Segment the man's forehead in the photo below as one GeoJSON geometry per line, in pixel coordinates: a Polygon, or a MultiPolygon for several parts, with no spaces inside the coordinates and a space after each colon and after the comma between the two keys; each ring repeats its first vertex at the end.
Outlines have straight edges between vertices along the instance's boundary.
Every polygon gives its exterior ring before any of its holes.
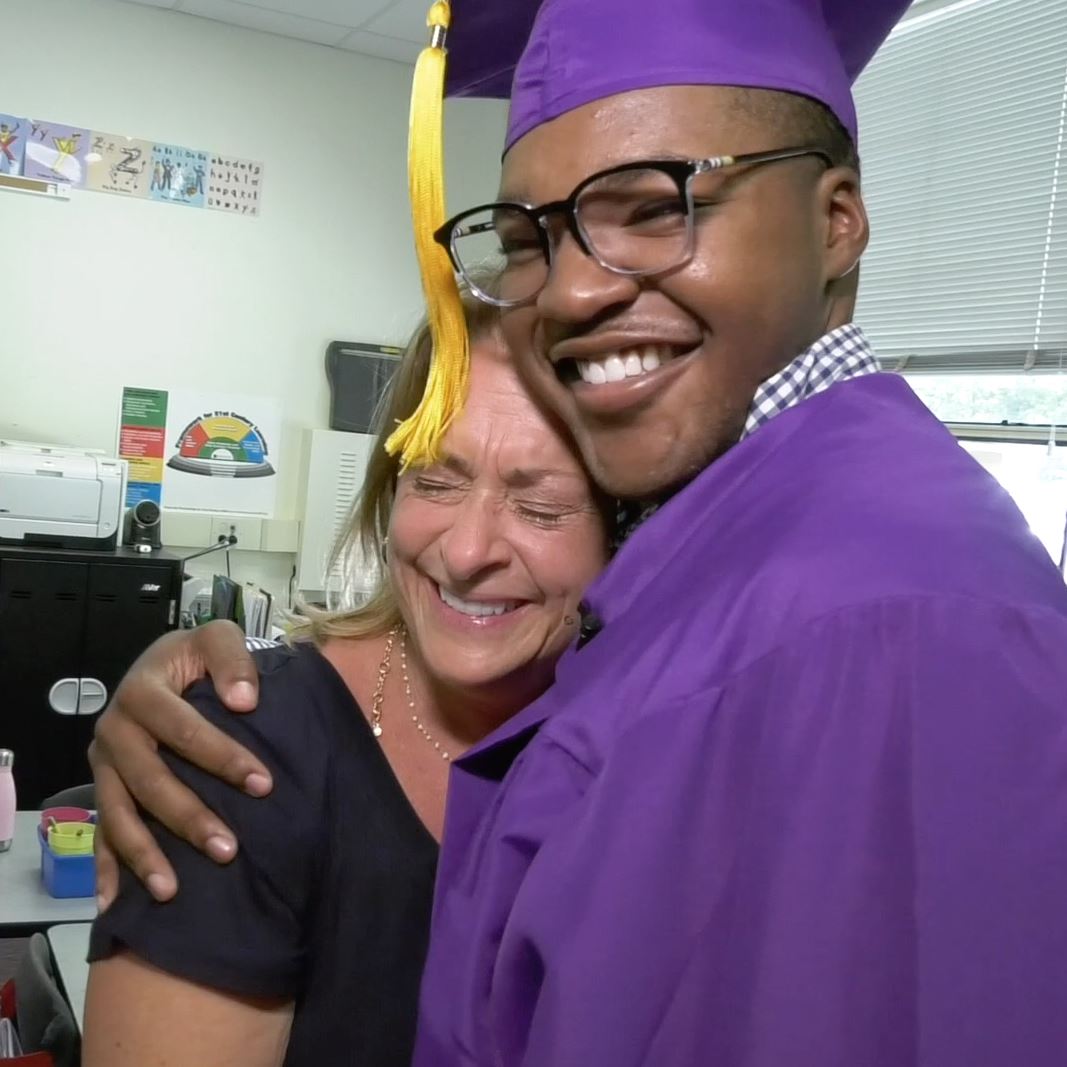
{"type": "Polygon", "coordinates": [[[530,202],[543,194],[539,190],[545,183],[542,176],[563,175],[581,178],[618,165],[646,159],[685,160],[779,147],[768,142],[770,109],[754,107],[748,97],[752,91],[728,86],[693,85],[655,87],[624,92],[584,106],[542,125],[519,140],[503,157],[499,197],[504,200],[530,202]]]}

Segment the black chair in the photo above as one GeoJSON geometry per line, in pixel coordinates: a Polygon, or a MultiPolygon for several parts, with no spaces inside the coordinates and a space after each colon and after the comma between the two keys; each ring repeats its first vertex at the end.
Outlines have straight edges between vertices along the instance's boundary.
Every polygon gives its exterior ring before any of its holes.
{"type": "Polygon", "coordinates": [[[95,795],[95,784],[90,784],[75,786],[60,791],[46,798],[41,805],[42,810],[53,807],[78,807],[92,810],[96,810],[95,795]]]}
{"type": "Polygon", "coordinates": [[[80,1060],[80,1033],[69,1004],[60,991],[59,982],[54,970],[49,946],[44,934],[34,933],[30,939],[27,949],[16,970],[14,977],[17,1029],[24,1053],[45,1052],[50,1054],[56,1067],[78,1067],[80,1060]]]}

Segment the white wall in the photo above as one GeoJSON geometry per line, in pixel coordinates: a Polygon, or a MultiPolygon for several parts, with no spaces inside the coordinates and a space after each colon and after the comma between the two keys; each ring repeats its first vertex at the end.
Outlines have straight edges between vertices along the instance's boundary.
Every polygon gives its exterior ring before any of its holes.
{"type": "MultiPolygon", "coordinates": [[[[0,191],[0,435],[110,449],[115,447],[118,399],[123,384],[165,388],[208,388],[271,395],[284,399],[277,516],[298,519],[304,429],[327,424],[329,393],[321,365],[330,339],[400,342],[419,315],[420,299],[407,211],[405,163],[410,67],[115,0],[2,0],[4,56],[0,66],[0,111],[238,155],[265,162],[262,214],[259,220],[80,191],[64,202],[0,191]]],[[[494,194],[504,127],[504,108],[498,103],[464,101],[448,105],[449,202],[457,208],[494,194]]],[[[234,557],[234,577],[261,580],[281,594],[293,560],[243,553],[234,557]]]]}

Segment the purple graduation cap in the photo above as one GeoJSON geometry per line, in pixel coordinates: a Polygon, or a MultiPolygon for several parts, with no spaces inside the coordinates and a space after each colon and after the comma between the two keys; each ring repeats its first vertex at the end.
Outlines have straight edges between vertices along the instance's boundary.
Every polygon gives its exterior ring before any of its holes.
{"type": "Polygon", "coordinates": [[[448,95],[511,98],[507,147],[539,125],[584,104],[625,91],[667,85],[731,85],[787,91],[814,98],[830,108],[855,141],[858,127],[850,88],[908,6],[911,0],[513,0],[453,0],[453,22],[449,35],[448,95]]]}

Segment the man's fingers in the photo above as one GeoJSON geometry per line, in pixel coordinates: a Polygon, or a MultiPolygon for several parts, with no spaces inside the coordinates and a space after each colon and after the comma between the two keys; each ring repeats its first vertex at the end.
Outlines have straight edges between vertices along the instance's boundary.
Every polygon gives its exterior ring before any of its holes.
{"type": "MultiPolygon", "coordinates": [[[[138,707],[137,723],[155,741],[206,772],[257,797],[270,791],[272,781],[269,771],[258,758],[204,718],[198,710],[174,693],[154,689],[149,693],[131,685],[121,697],[124,711],[128,705],[138,707]]],[[[124,759],[119,759],[118,746],[110,736],[111,730],[120,731],[134,716],[116,715],[107,722],[101,722],[100,733],[126,777],[139,772],[143,778],[146,770],[136,766],[143,755],[139,749],[123,748],[124,759]]],[[[137,799],[165,822],[167,813],[154,808],[139,794],[137,799]]],[[[143,756],[147,762],[149,753],[144,751],[143,756]]]]}
{"type": "Polygon", "coordinates": [[[222,701],[230,710],[240,712],[253,710],[258,700],[258,673],[246,644],[244,631],[231,621],[217,620],[194,630],[194,644],[205,669],[211,677],[216,691],[222,701]]]}
{"type": "Polygon", "coordinates": [[[162,745],[210,774],[254,795],[261,796],[268,792],[272,784],[270,773],[260,760],[231,737],[203,717],[197,710],[180,698],[160,700],[160,706],[170,705],[171,709],[156,735],[162,745]]]}
{"type": "Polygon", "coordinates": [[[98,907],[102,912],[115,900],[119,883],[119,859],[129,867],[157,900],[169,900],[177,890],[177,879],[171,866],[142,820],[129,794],[117,774],[109,766],[97,764],[94,768],[100,824],[94,839],[98,907]]]}
{"type": "MultiPolygon", "coordinates": [[[[236,854],[237,844],[232,831],[187,787],[177,778],[158,754],[154,746],[139,727],[131,723],[117,722],[107,735],[109,765],[97,767],[97,781],[99,790],[101,771],[118,778],[113,769],[115,765],[123,767],[125,785],[136,802],[176,835],[189,842],[218,862],[227,863],[236,854]]],[[[121,827],[109,835],[110,843],[122,861],[136,867],[131,850],[145,848],[140,833],[148,834],[127,795],[121,827]],[[138,825],[133,828],[125,815],[131,808],[138,825]]],[[[109,810],[109,826],[117,821],[109,810]]],[[[104,802],[112,800],[109,790],[104,802]]]]}
{"type": "Polygon", "coordinates": [[[99,914],[105,912],[117,896],[119,876],[118,860],[106,842],[101,828],[94,836],[94,852],[96,899],[99,914]]]}

